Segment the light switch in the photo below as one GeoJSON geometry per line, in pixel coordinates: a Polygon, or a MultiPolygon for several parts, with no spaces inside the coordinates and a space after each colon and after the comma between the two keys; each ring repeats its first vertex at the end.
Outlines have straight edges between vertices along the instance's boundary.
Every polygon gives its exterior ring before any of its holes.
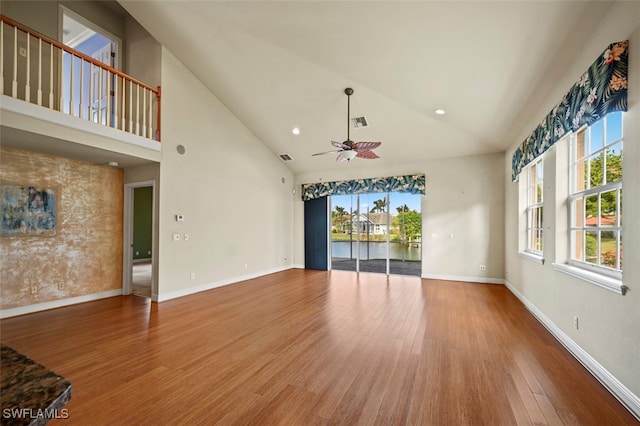
{"type": "Polygon", "coordinates": [[[183,236],[184,241],[188,241],[189,239],[189,234],[184,234],[184,238],[183,236]]]}
{"type": "Polygon", "coordinates": [[[173,235],[173,239],[174,243],[176,241],[180,241],[180,234],[176,233],[174,233],[173,235]]]}

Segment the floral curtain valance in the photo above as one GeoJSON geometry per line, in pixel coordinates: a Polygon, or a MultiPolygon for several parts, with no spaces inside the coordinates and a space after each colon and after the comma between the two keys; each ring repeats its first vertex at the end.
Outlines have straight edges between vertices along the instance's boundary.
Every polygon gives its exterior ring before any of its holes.
{"type": "Polygon", "coordinates": [[[306,184],[302,184],[302,200],[305,201],[332,195],[342,195],[366,193],[397,192],[402,192],[414,194],[425,194],[425,174],[412,175],[396,176],[375,178],[361,179],[346,181],[323,182],[306,184]]]}
{"type": "Polygon", "coordinates": [[[590,125],[599,120],[610,112],[627,111],[628,41],[621,41],[610,45],[586,71],[563,98],[543,120],[533,132],[514,153],[512,159],[512,180],[517,182],[520,171],[529,163],[542,154],[567,133],[577,130],[584,125],[590,125]]]}

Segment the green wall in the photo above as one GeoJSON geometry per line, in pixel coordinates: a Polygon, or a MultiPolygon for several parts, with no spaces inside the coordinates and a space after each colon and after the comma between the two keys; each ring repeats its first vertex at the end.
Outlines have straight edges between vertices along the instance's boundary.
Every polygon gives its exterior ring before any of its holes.
{"type": "Polygon", "coordinates": [[[152,251],[152,204],[153,200],[152,187],[143,187],[139,188],[134,188],[134,212],[133,249],[133,259],[150,259],[152,251]]]}

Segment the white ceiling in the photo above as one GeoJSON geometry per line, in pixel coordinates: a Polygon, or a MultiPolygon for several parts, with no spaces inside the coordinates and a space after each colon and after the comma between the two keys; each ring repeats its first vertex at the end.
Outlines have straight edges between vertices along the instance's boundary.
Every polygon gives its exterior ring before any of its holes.
{"type": "Polygon", "coordinates": [[[274,154],[289,153],[295,160],[287,163],[294,173],[325,170],[336,167],[360,167],[373,164],[383,165],[504,151],[518,139],[524,125],[541,106],[554,82],[580,52],[581,41],[592,33],[613,2],[579,1],[443,1],[439,2],[361,1],[328,2],[324,1],[153,1],[119,0],[128,12],[195,74],[274,154]],[[351,131],[351,140],[383,141],[377,161],[356,159],[350,164],[336,164],[334,155],[313,157],[313,153],[332,149],[329,142],[346,140],[346,87],[354,87],[351,106],[352,116],[366,115],[370,127],[351,131]],[[448,113],[439,117],[432,112],[441,107],[448,113]],[[290,132],[295,126],[302,130],[298,137],[290,132]]]}

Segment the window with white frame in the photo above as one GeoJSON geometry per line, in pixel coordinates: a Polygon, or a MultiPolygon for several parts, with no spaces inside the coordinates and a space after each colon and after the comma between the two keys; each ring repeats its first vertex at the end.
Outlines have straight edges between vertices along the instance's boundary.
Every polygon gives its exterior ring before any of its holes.
{"type": "Polygon", "coordinates": [[[544,164],[542,159],[533,162],[525,169],[526,175],[526,195],[527,199],[526,208],[526,251],[541,256],[543,251],[543,178],[544,164]]]}
{"type": "Polygon", "coordinates": [[[570,264],[621,279],[622,267],[622,159],[623,139],[622,112],[616,112],[607,115],[599,121],[579,131],[572,136],[570,152],[570,194],[568,202],[570,243],[570,264]]]}

